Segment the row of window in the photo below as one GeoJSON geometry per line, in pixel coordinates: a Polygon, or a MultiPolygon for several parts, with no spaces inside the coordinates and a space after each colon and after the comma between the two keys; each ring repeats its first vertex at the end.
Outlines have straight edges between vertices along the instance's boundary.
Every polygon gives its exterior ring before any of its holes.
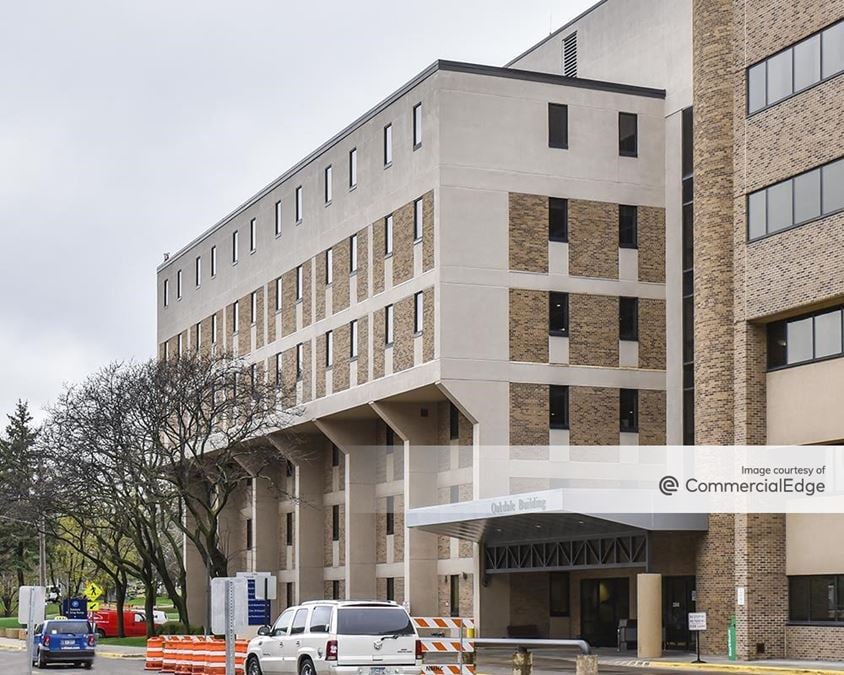
{"type": "MultiPolygon", "coordinates": [[[[568,293],[558,292],[549,292],[549,336],[569,337],[569,298],[568,293]]],[[[639,299],[634,297],[619,297],[619,339],[626,341],[638,341],[639,337],[639,299]]]]}
{"type": "MultiPolygon", "coordinates": [[[[550,148],[563,149],[568,149],[569,145],[568,112],[568,107],[564,104],[548,103],[548,144],[550,148]]],[[[631,157],[638,157],[638,117],[636,113],[618,112],[618,152],[620,156],[631,157]]]]}
{"type": "MultiPolygon", "coordinates": [[[[549,197],[548,210],[549,241],[568,243],[568,200],[564,198],[549,197]]],[[[638,208],[634,205],[618,205],[618,242],[620,248],[630,248],[634,249],[638,247],[638,208]]]]}
{"type": "MultiPolygon", "coordinates": [[[[413,107],[412,118],[412,146],[415,151],[422,146],[422,104],[418,103],[413,107]]],[[[393,154],[392,123],[383,128],[383,155],[385,168],[391,167],[393,154]]],[[[357,187],[358,148],[352,148],[348,155],[348,186],[351,190],[357,187]]],[[[325,205],[331,204],[333,196],[333,165],[328,165],[324,170],[323,176],[325,205]]],[[[303,185],[295,187],[294,196],[295,221],[298,225],[303,219],[303,185]]],[[[237,265],[240,255],[240,230],[234,230],[231,237],[231,263],[237,265]]],[[[419,240],[422,236],[422,201],[420,197],[415,208],[414,237],[419,240]]],[[[275,220],[275,236],[279,237],[282,233],[283,203],[279,199],[275,204],[274,212],[275,220]]],[[[257,249],[257,218],[251,218],[249,224],[249,252],[254,253],[257,249]]],[[[198,255],[195,259],[195,286],[200,287],[202,280],[202,257],[198,255]]],[[[217,275],[217,248],[215,244],[210,249],[211,278],[217,275]]],[[[177,298],[181,299],[183,292],[182,273],[180,269],[177,273],[177,298]]],[[[164,279],[164,306],[169,306],[169,280],[164,279]]],[[[388,253],[392,251],[392,236],[390,236],[390,249],[388,253]]],[[[393,216],[388,216],[391,222],[393,216]]]]}
{"type": "MultiPolygon", "coordinates": [[[[553,429],[570,429],[570,415],[569,411],[570,403],[569,387],[565,385],[549,385],[549,426],[553,429]]],[[[638,415],[639,403],[638,389],[619,389],[619,431],[625,433],[637,433],[639,425],[638,415]]]]}
{"type": "Polygon", "coordinates": [[[818,32],[748,68],[747,83],[747,106],[748,114],[752,114],[841,73],[844,69],[844,21],[840,21],[824,30],[818,32]]]}
{"type": "Polygon", "coordinates": [[[748,219],[748,240],[753,240],[844,210],[844,159],[839,159],[833,162],[816,168],[749,194],[747,199],[748,219]]]}
{"type": "Polygon", "coordinates": [[[844,355],[844,310],[838,308],[830,310],[822,310],[811,314],[771,323],[767,326],[768,367],[772,369],[836,357],[844,355]]]}
{"type": "Polygon", "coordinates": [[[795,576],[789,577],[789,621],[798,622],[844,623],[844,575],[813,575],[811,576],[795,576]]]}

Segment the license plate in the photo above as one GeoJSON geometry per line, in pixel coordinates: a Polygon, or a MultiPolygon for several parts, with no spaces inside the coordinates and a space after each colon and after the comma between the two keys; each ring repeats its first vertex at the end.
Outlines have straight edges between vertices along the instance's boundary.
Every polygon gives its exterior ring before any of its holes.
{"type": "Polygon", "coordinates": [[[370,675],[385,675],[386,673],[386,668],[383,666],[374,666],[370,668],[370,675]]]}
{"type": "Polygon", "coordinates": [[[62,648],[67,649],[77,649],[79,648],[75,641],[73,640],[63,640],[61,643],[62,648]]]}

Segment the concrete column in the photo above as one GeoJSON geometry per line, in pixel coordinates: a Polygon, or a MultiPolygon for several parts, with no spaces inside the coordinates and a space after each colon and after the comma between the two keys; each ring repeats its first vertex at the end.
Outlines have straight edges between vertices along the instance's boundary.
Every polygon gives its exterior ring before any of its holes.
{"type": "Polygon", "coordinates": [[[323,539],[322,534],[324,529],[323,508],[323,459],[321,453],[312,453],[313,456],[300,460],[296,463],[295,480],[295,514],[294,519],[295,537],[294,555],[296,572],[295,591],[295,599],[296,603],[308,600],[320,599],[324,598],[323,575],[323,539]]]}
{"type": "Polygon", "coordinates": [[[344,453],[346,462],[345,479],[345,523],[346,599],[374,599],[376,595],[376,475],[377,456],[375,420],[338,421],[323,419],[315,421],[316,426],[344,453]]]}
{"type": "Polygon", "coordinates": [[[637,615],[638,637],[638,658],[658,658],[662,656],[662,635],[663,631],[662,616],[662,574],[637,574],[637,615]]]}
{"type": "MultiPolygon", "coordinates": [[[[269,572],[276,577],[279,569],[280,542],[279,503],[280,493],[278,487],[284,471],[274,469],[265,475],[253,478],[252,503],[253,539],[253,572],[269,572]]],[[[271,601],[271,616],[276,616],[279,606],[278,601],[271,601]]]]}
{"type": "MultiPolygon", "coordinates": [[[[183,557],[186,573],[186,591],[189,620],[193,626],[202,626],[207,622],[208,604],[210,590],[207,569],[197,548],[188,538],[184,536],[183,557]]],[[[186,512],[186,526],[192,530],[194,520],[189,512],[186,512]]]]}
{"type": "Polygon", "coordinates": [[[243,483],[233,491],[218,518],[219,535],[222,549],[226,552],[228,563],[228,572],[231,577],[240,571],[247,571],[246,562],[246,527],[244,510],[249,511],[251,490],[249,483],[243,483]]]}
{"type": "MultiPolygon", "coordinates": [[[[437,498],[436,405],[420,403],[375,402],[370,405],[376,412],[404,441],[404,458],[405,510],[437,504],[437,498]]],[[[418,616],[435,616],[438,608],[437,587],[437,537],[432,533],[407,529],[405,533],[404,559],[405,581],[405,599],[409,604],[411,613],[418,616]]]]}
{"type": "Polygon", "coordinates": [[[510,601],[510,575],[489,575],[485,585],[481,565],[477,565],[474,577],[475,581],[475,614],[477,622],[477,636],[490,638],[507,637],[507,626],[511,624],[510,601]]]}

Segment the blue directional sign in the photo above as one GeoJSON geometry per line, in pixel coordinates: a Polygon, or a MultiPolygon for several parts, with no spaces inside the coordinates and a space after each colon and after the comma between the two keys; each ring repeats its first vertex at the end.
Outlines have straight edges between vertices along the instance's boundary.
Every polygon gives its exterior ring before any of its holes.
{"type": "Polygon", "coordinates": [[[250,626],[256,625],[258,626],[271,624],[271,609],[269,600],[260,600],[256,599],[255,588],[255,578],[248,578],[248,621],[250,626]]]}
{"type": "Polygon", "coordinates": [[[83,598],[69,598],[62,601],[62,614],[69,619],[87,619],[88,610],[87,605],[87,599],[83,598]]]}

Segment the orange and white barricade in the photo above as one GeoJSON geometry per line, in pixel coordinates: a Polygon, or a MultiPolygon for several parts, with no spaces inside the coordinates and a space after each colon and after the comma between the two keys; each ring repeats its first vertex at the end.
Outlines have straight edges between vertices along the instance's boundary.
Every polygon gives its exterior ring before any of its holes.
{"type": "Polygon", "coordinates": [[[145,664],[144,669],[148,671],[161,671],[163,664],[163,651],[164,639],[158,635],[154,637],[148,638],[147,642],[145,664]]]}
{"type": "Polygon", "coordinates": [[[205,675],[225,675],[225,670],[226,658],[225,641],[213,638],[205,644],[206,658],[205,675]]]}
{"type": "Polygon", "coordinates": [[[475,646],[473,641],[475,624],[473,618],[457,617],[412,617],[413,624],[421,632],[420,639],[423,660],[427,654],[439,658],[455,656],[457,663],[432,663],[423,665],[423,674],[428,675],[475,675],[474,656],[475,646]],[[439,634],[450,633],[449,637],[430,635],[435,632],[439,634]]]}
{"type": "Polygon", "coordinates": [[[191,665],[190,675],[206,675],[208,660],[210,653],[210,648],[209,643],[215,639],[211,636],[198,636],[197,642],[194,646],[193,655],[191,665]]]}
{"type": "Polygon", "coordinates": [[[171,675],[175,673],[176,661],[176,656],[175,651],[180,638],[177,636],[164,636],[164,638],[161,674],[171,675]]]}
{"type": "Polygon", "coordinates": [[[245,663],[247,654],[247,650],[249,641],[245,639],[237,639],[235,642],[235,675],[245,675],[245,663]]]}

